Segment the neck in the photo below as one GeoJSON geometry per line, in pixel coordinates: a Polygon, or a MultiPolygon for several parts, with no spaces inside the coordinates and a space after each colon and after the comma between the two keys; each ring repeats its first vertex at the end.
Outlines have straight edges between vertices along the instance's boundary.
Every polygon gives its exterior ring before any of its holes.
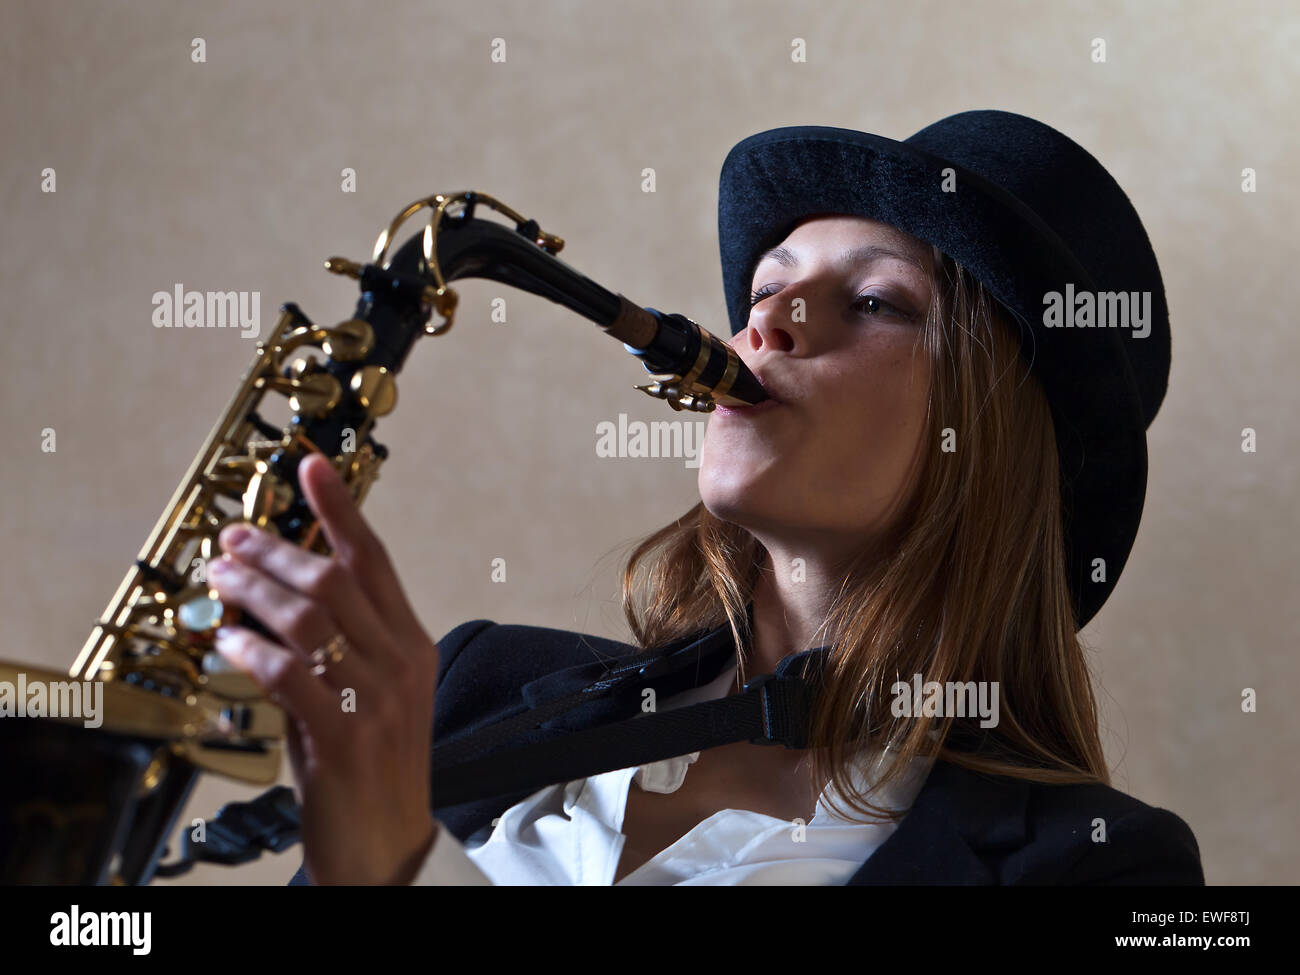
{"type": "Polygon", "coordinates": [[[784,657],[828,643],[828,634],[819,631],[843,582],[842,570],[836,559],[814,557],[806,550],[791,552],[768,546],[768,556],[762,568],[753,593],[753,637],[746,665],[746,676],[772,673],[784,657]]]}

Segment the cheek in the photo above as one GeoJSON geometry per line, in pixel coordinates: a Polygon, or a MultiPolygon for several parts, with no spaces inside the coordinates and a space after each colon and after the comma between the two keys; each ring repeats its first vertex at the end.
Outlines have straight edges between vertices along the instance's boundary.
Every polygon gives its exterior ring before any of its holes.
{"type": "Polygon", "coordinates": [[[824,375],[820,383],[823,389],[836,391],[827,398],[852,415],[865,416],[886,414],[901,416],[915,411],[918,403],[924,403],[927,397],[930,370],[925,354],[920,348],[916,349],[899,334],[863,343],[844,358],[853,366],[836,369],[824,375]]]}
{"type": "Polygon", "coordinates": [[[909,350],[891,357],[869,373],[852,377],[837,405],[831,407],[833,416],[827,424],[844,438],[839,442],[859,445],[856,450],[844,451],[849,455],[857,455],[865,465],[878,469],[903,466],[910,462],[918,440],[923,435],[927,410],[929,370],[922,356],[918,355],[914,364],[909,350]]]}

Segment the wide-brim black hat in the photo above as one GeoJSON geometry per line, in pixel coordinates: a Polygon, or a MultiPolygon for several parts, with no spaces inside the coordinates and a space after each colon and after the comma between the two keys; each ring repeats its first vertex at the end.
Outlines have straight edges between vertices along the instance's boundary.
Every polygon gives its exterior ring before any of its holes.
{"type": "Polygon", "coordinates": [[[1170,353],[1168,314],[1159,266],[1143,225],[1123,190],[1092,155],[1063,134],[1033,118],[985,109],[948,116],[902,141],[849,129],[821,126],[782,127],[752,135],[732,147],[723,164],[719,190],[719,236],[725,295],[733,336],[748,325],[751,278],[760,253],[781,242],[802,219],[821,212],[854,215],[885,222],[935,246],[963,265],[988,289],[1021,329],[1021,351],[1044,388],[1052,412],[1059,454],[1067,567],[1079,628],[1092,618],[1114,588],[1132,548],[1143,509],[1147,477],[1146,430],[1159,409],[1167,387],[1170,353]],[[1045,299],[1051,292],[1075,293],[1149,294],[1149,334],[1135,327],[1068,327],[1044,324],[1045,299]]]}

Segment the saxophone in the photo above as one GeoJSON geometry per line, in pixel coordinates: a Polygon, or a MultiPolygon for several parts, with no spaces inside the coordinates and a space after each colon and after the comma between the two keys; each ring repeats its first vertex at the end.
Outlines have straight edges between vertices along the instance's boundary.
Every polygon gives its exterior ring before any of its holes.
{"type": "Polygon", "coordinates": [[[0,688],[48,688],[47,712],[0,720],[0,753],[6,788],[0,799],[0,883],[147,884],[157,875],[168,838],[200,774],[209,773],[252,784],[273,784],[280,774],[287,716],[248,676],[221,666],[211,644],[217,627],[235,622],[268,633],[256,619],[222,603],[204,581],[206,564],[218,555],[216,536],[228,523],[244,521],[325,555],[330,551],[297,485],[297,464],[311,452],[329,456],[359,504],[375,480],[388,450],[374,439],[375,422],[396,407],[396,378],[418,336],[445,334],[452,325],[458,297],[447,282],[466,277],[489,278],[548,298],[595,322],[640,360],[653,381],[635,387],[679,410],[710,412],[716,404],[756,404],[768,396],[729,346],[686,317],[644,308],[598,285],[555,257],[564,242],[487,194],[471,191],[423,198],[404,207],[377,237],[369,264],[331,257],[325,270],[358,280],[361,293],[352,317],[328,329],[314,324],[294,303],[284,304],[271,334],[257,345],[255,357],[66,675],[0,660],[0,688]],[[76,690],[102,697],[100,724],[94,728],[72,713],[76,690]],[[279,428],[262,415],[267,396],[284,396],[293,417],[279,428]],[[389,255],[401,225],[426,209],[428,224],[389,255]],[[480,204],[505,215],[515,226],[474,216],[480,204]]]}

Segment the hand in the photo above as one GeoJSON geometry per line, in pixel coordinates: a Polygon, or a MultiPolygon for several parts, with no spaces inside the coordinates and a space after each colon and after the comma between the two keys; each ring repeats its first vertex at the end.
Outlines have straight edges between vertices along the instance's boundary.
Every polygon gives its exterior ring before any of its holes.
{"type": "Polygon", "coordinates": [[[410,883],[431,846],[438,826],[430,810],[430,753],[439,649],[412,612],[383,546],[363,519],[345,483],[324,456],[312,454],[300,463],[298,477],[306,499],[334,553],[324,557],[250,525],[227,525],[218,538],[225,555],[210,566],[209,583],[224,602],[248,610],[281,640],[278,644],[244,627],[221,628],[215,647],[231,663],[250,674],[288,713],[290,758],[300,797],[305,868],[314,883],[410,883]],[[340,634],[347,639],[346,653],[319,677],[311,675],[310,653],[340,634]]]}

